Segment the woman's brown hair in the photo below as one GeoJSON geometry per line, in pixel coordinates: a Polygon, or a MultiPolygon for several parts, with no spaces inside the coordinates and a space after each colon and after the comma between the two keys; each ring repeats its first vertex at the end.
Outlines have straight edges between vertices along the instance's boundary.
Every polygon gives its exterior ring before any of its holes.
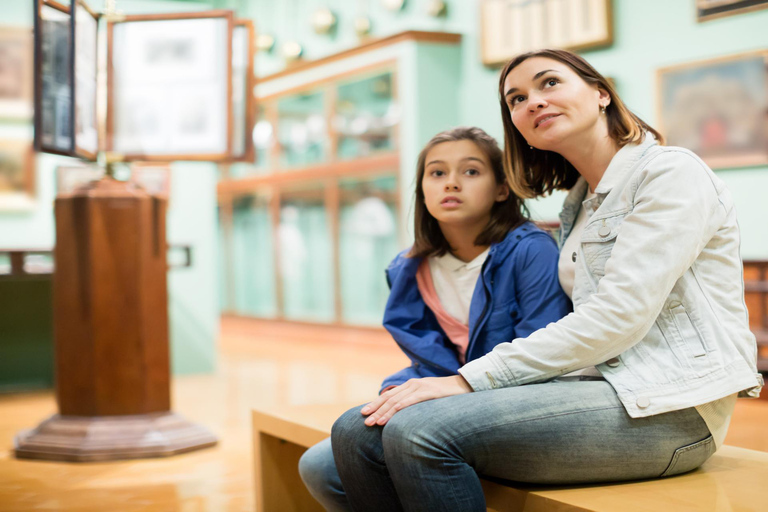
{"type": "Polygon", "coordinates": [[[577,181],[579,173],[566,159],[554,152],[531,148],[512,122],[509,108],[504,95],[504,87],[506,79],[510,71],[529,58],[542,57],[558,61],[568,66],[587,83],[595,85],[609,94],[611,101],[606,108],[606,115],[609,135],[620,148],[631,143],[638,143],[644,140],[645,132],[649,132],[663,145],[664,140],[661,134],[629,110],[619,97],[610,81],[591,66],[585,59],[571,52],[557,49],[543,49],[518,55],[505,65],[500,75],[499,90],[505,145],[503,161],[508,183],[513,193],[522,198],[531,198],[547,194],[557,189],[570,189],[577,181]]]}
{"type": "MultiPolygon", "coordinates": [[[[413,257],[441,256],[450,251],[451,247],[445,238],[436,219],[430,214],[426,207],[422,181],[424,177],[427,155],[430,150],[441,143],[465,140],[473,142],[488,158],[497,184],[506,183],[503,162],[503,155],[496,140],[480,128],[472,127],[458,127],[437,134],[428,142],[419,154],[417,165],[414,220],[414,230],[415,240],[408,256],[413,257]]],[[[491,211],[491,218],[488,224],[475,240],[475,245],[489,245],[502,241],[511,230],[528,220],[527,210],[521,200],[511,192],[507,199],[494,204],[491,211]]]]}

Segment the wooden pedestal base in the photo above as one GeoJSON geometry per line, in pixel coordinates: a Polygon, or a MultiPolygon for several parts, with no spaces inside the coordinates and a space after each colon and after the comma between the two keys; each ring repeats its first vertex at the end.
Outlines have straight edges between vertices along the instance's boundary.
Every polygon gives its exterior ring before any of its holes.
{"type": "Polygon", "coordinates": [[[81,462],[104,461],[120,459],[163,457],[212,446],[218,442],[216,437],[204,427],[192,423],[178,415],[169,412],[155,414],[90,417],[54,415],[41,423],[36,429],[19,432],[14,441],[16,457],[23,458],[81,462]]]}

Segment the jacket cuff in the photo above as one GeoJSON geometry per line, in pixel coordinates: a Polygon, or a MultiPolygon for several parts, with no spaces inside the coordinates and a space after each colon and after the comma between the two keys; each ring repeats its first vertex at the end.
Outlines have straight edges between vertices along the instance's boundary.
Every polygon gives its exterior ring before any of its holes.
{"type": "Polygon", "coordinates": [[[484,356],[468,363],[458,370],[458,371],[475,391],[482,391],[506,387],[518,386],[517,381],[498,355],[492,352],[484,356]]]}

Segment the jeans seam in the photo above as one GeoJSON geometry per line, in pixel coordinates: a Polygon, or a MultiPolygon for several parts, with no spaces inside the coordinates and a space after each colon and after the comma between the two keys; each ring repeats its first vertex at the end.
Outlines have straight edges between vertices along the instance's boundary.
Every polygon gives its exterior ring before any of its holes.
{"type": "MultiPolygon", "coordinates": [[[[613,409],[625,409],[620,405],[616,406],[613,406],[579,410],[554,414],[546,416],[541,416],[536,418],[532,418],[503,423],[505,425],[511,425],[520,424],[532,421],[534,421],[546,418],[554,418],[563,416],[613,409]]],[[[473,435],[479,432],[488,430],[494,428],[498,428],[498,424],[492,427],[481,427],[461,435],[455,439],[457,441],[473,435]]]]}

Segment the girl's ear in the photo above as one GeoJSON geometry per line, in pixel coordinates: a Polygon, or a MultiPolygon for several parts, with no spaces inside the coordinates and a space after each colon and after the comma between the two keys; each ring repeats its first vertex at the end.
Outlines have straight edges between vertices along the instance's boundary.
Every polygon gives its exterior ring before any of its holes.
{"type": "Polygon", "coordinates": [[[509,197],[510,191],[508,184],[506,182],[497,186],[497,195],[495,201],[500,202],[506,201],[509,197]]]}

